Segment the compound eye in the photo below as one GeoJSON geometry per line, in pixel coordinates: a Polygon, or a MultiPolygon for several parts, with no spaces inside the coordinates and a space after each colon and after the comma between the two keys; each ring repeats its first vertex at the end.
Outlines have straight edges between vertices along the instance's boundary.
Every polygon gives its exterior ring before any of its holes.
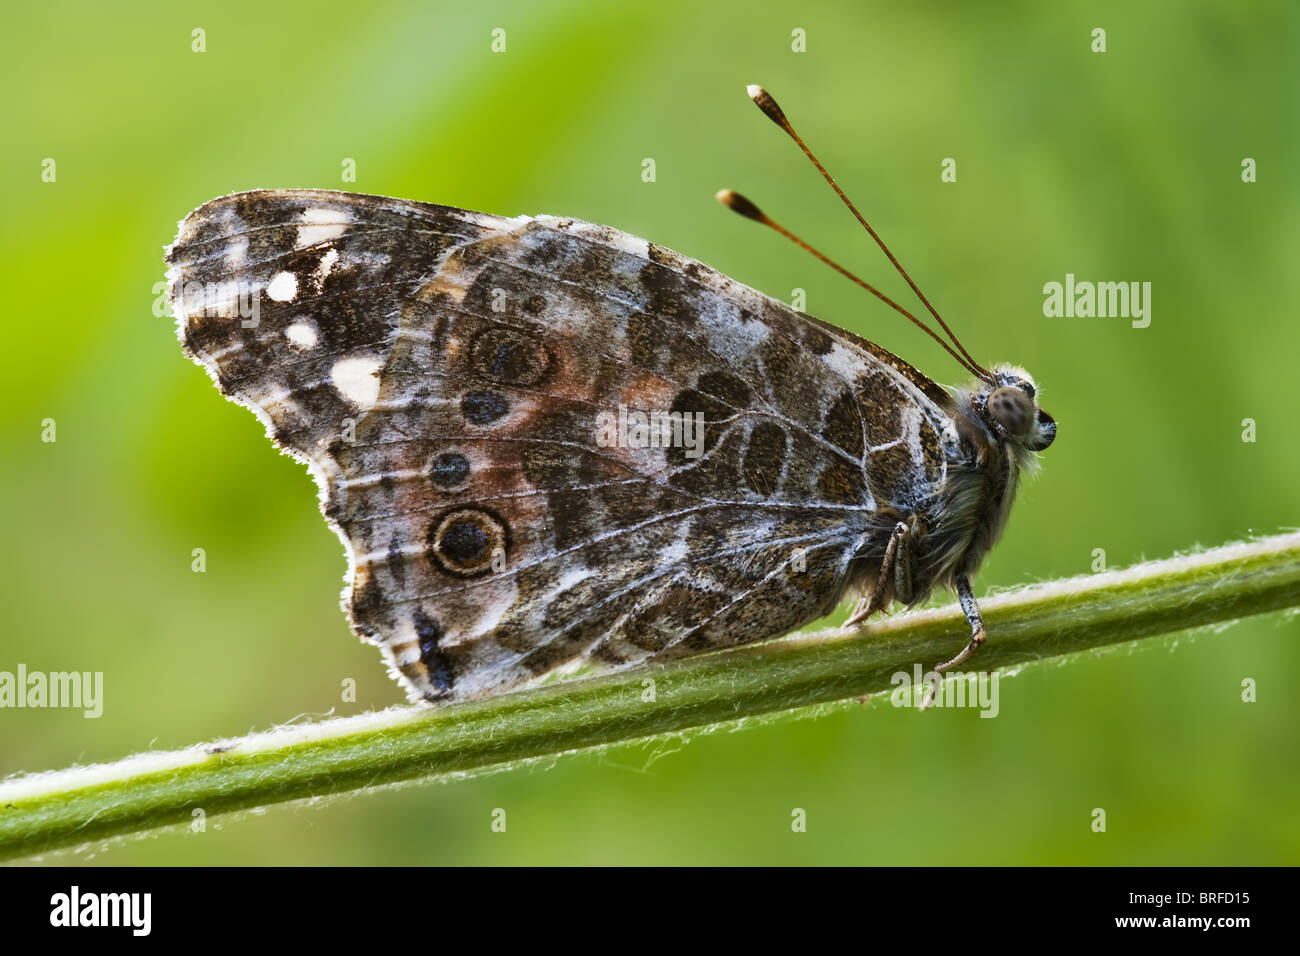
{"type": "Polygon", "coordinates": [[[1040,409],[1037,414],[1036,425],[1036,433],[1030,437],[1026,447],[1033,451],[1041,451],[1051,445],[1056,437],[1057,427],[1053,418],[1040,409]]]}
{"type": "Polygon", "coordinates": [[[1032,400],[1019,387],[1003,386],[994,390],[986,399],[986,406],[990,415],[1008,434],[1016,437],[1025,435],[1034,423],[1036,410],[1032,400]]]}
{"type": "Polygon", "coordinates": [[[1036,398],[1036,388],[1029,380],[1020,380],[1017,385],[1031,400],[1036,398]]]}

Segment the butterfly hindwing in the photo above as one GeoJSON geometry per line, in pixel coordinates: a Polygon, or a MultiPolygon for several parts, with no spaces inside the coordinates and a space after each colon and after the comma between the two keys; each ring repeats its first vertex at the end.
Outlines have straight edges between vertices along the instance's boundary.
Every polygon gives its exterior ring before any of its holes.
{"type": "Polygon", "coordinates": [[[324,509],[347,545],[352,566],[347,602],[355,629],[382,646],[415,693],[430,699],[473,696],[516,685],[585,659],[613,665],[693,653],[783,633],[830,611],[862,567],[876,566],[893,522],[942,477],[945,410],[924,379],[876,347],[807,318],[707,267],[614,229],[549,217],[506,219],[426,204],[307,190],[241,194],[212,202],[187,219],[169,255],[182,338],[230,396],[260,413],[281,445],[310,462],[323,489],[324,509]],[[256,325],[209,307],[221,297],[203,290],[241,279],[263,298],[256,325]],[[637,414],[657,413],[682,427],[663,442],[637,430],[637,414]]]}

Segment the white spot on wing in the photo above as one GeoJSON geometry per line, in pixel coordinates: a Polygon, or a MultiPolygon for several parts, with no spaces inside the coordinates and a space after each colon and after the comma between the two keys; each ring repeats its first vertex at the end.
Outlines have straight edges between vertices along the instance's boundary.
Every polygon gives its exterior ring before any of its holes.
{"type": "Polygon", "coordinates": [[[820,357],[822,362],[843,378],[849,381],[853,381],[857,375],[861,374],[866,366],[860,353],[837,342],[833,342],[830,352],[820,357]]]}
{"type": "Polygon", "coordinates": [[[336,239],[346,231],[349,225],[349,214],[342,210],[325,207],[308,207],[302,214],[302,223],[298,228],[296,247],[301,248],[336,239]]]}
{"type": "Polygon", "coordinates": [[[361,356],[341,359],[332,366],[330,373],[331,382],[341,395],[363,408],[374,406],[381,386],[378,375],[382,362],[377,356],[361,356]]]}
{"type": "Polygon", "coordinates": [[[678,538],[660,550],[658,557],[660,565],[669,566],[679,564],[687,555],[689,550],[685,540],[678,538]]]}
{"type": "Polygon", "coordinates": [[[249,241],[247,234],[232,236],[225,258],[225,266],[229,269],[239,269],[247,265],[247,256],[249,241]]]}
{"type": "Polygon", "coordinates": [[[298,287],[297,278],[292,272],[282,271],[274,277],[266,289],[267,294],[273,301],[285,302],[293,300],[297,296],[298,287]]]}
{"type": "MultiPolygon", "coordinates": [[[[420,654],[418,644],[413,641],[400,645],[401,650],[393,649],[392,651],[395,662],[399,665],[410,665],[420,661],[420,654]]],[[[408,622],[404,622],[403,631],[409,631],[411,635],[416,634],[413,625],[408,622]]]]}
{"type": "Polygon", "coordinates": [[[940,432],[942,441],[947,448],[951,450],[957,449],[959,442],[959,437],[955,423],[952,418],[946,417],[942,419],[940,432]]]}
{"type": "Polygon", "coordinates": [[[595,574],[594,570],[585,567],[570,567],[563,571],[554,586],[553,593],[558,594],[569,590],[584,580],[588,579],[595,574]]]}
{"type": "Polygon", "coordinates": [[[324,282],[339,259],[339,254],[336,248],[330,248],[322,258],[316,269],[315,278],[318,285],[324,282]]]}
{"type": "Polygon", "coordinates": [[[646,240],[617,230],[611,230],[609,238],[612,245],[624,252],[643,259],[649,259],[649,245],[646,240]]]}
{"type": "Polygon", "coordinates": [[[296,321],[285,329],[284,334],[290,345],[298,350],[306,350],[314,348],[318,341],[318,331],[314,322],[307,317],[296,321]]]}

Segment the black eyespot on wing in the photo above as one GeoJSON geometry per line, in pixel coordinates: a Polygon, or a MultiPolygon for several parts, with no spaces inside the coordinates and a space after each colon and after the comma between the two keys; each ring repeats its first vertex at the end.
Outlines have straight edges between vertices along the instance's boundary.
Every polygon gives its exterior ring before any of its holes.
{"type": "Polygon", "coordinates": [[[509,409],[509,403],[504,396],[496,392],[476,390],[465,393],[461,401],[461,410],[466,419],[475,424],[489,424],[503,417],[509,409]]]}
{"type": "Polygon", "coordinates": [[[430,526],[426,543],[429,555],[440,568],[454,575],[465,577],[475,577],[493,570],[493,561],[504,561],[508,547],[506,525],[497,514],[481,508],[461,508],[449,512],[430,526]]]}
{"type": "Polygon", "coordinates": [[[495,327],[488,329],[476,337],[470,348],[470,364],[475,373],[491,380],[525,386],[534,386],[547,376],[552,364],[548,351],[531,337],[513,329],[495,327]]]}
{"type": "Polygon", "coordinates": [[[463,486],[469,478],[471,468],[468,460],[465,455],[459,452],[444,452],[436,457],[431,466],[431,477],[435,485],[444,490],[455,490],[463,486]]]}
{"type": "Polygon", "coordinates": [[[440,544],[443,553],[450,559],[462,565],[479,563],[489,546],[489,535],[480,522],[467,518],[460,518],[448,525],[443,533],[440,544]]]}

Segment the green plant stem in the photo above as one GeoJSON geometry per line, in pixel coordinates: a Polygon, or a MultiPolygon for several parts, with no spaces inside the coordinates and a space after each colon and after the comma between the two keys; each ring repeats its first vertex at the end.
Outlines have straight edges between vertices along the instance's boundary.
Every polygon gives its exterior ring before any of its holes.
{"type": "MultiPolygon", "coordinates": [[[[138,755],[119,762],[16,777],[0,784],[0,859],[90,843],[125,834],[190,822],[197,809],[209,817],[295,800],[317,798],[403,782],[481,772],[588,748],[701,730],[753,717],[795,711],[892,689],[891,675],[946,659],[963,645],[968,631],[957,607],[949,606],[870,623],[850,633],[832,629],[616,674],[561,682],[518,693],[441,707],[413,706],[277,729],[220,744],[138,755]]],[[[1300,605],[1300,533],[1292,533],[1099,574],[1035,585],[981,601],[989,639],[971,667],[992,670],[1300,605]]]]}

